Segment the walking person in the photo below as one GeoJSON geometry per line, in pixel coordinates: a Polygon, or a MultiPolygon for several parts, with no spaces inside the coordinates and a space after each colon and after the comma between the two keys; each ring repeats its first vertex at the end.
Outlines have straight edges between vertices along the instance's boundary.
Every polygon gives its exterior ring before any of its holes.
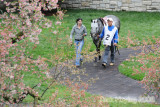
{"type": "Polygon", "coordinates": [[[70,36],[70,40],[72,43],[72,38],[74,33],[74,42],[76,46],[76,59],[75,63],[76,67],[79,67],[80,66],[80,62],[83,60],[81,54],[82,48],[84,44],[84,37],[87,36],[87,32],[86,27],[82,24],[82,20],[83,19],[79,18],[76,20],[76,24],[73,26],[70,36]]]}
{"type": "Polygon", "coordinates": [[[118,40],[118,30],[113,24],[113,20],[112,18],[108,18],[107,21],[108,25],[104,26],[102,33],[99,35],[96,36],[101,38],[102,39],[103,37],[103,44],[105,47],[105,51],[104,53],[102,66],[106,67],[106,66],[108,62],[107,62],[109,51],[111,51],[111,57],[110,55],[111,60],[110,64],[111,66],[114,65],[115,59],[114,60],[115,54],[115,46],[117,46],[118,40]]]}

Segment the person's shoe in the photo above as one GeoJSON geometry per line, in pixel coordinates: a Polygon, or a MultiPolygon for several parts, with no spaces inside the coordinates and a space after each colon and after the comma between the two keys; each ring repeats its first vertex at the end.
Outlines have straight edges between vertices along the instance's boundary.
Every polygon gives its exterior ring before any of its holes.
{"type": "Polygon", "coordinates": [[[80,59],[80,65],[83,65],[83,59],[80,59]]]}
{"type": "Polygon", "coordinates": [[[105,67],[106,67],[107,64],[106,63],[102,63],[102,66],[105,67]]]}
{"type": "Polygon", "coordinates": [[[110,65],[111,66],[113,66],[115,64],[111,62],[110,65]]]}
{"type": "Polygon", "coordinates": [[[80,62],[83,62],[83,59],[80,59],[80,62]]]}
{"type": "Polygon", "coordinates": [[[76,65],[76,68],[80,68],[80,65],[76,65]]]}

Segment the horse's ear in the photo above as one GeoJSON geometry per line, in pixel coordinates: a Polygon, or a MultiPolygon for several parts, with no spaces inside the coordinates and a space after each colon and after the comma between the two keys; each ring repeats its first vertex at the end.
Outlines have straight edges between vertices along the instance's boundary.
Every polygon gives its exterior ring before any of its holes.
{"type": "Polygon", "coordinates": [[[91,18],[91,23],[93,21],[91,18]]]}

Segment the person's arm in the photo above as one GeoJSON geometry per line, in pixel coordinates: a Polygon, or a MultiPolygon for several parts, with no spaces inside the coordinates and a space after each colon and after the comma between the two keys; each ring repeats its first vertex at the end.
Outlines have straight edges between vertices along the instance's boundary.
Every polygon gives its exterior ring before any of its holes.
{"type": "Polygon", "coordinates": [[[84,27],[84,32],[83,36],[87,36],[87,31],[85,25],[84,27]]]}
{"type": "Polygon", "coordinates": [[[102,39],[104,36],[105,27],[104,27],[99,37],[102,39]]]}
{"type": "Polygon", "coordinates": [[[118,41],[118,30],[116,30],[114,37],[114,44],[117,45],[118,41]]]}
{"type": "Polygon", "coordinates": [[[75,27],[74,25],[71,31],[70,37],[71,41],[72,39],[74,32],[75,27]]]}

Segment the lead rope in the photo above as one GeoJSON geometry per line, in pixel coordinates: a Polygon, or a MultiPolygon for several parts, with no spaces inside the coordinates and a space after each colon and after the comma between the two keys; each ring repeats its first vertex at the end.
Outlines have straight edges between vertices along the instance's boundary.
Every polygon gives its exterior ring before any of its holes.
{"type": "Polygon", "coordinates": [[[115,46],[115,54],[117,51],[120,56],[120,53],[118,47],[119,46],[115,46]]]}

